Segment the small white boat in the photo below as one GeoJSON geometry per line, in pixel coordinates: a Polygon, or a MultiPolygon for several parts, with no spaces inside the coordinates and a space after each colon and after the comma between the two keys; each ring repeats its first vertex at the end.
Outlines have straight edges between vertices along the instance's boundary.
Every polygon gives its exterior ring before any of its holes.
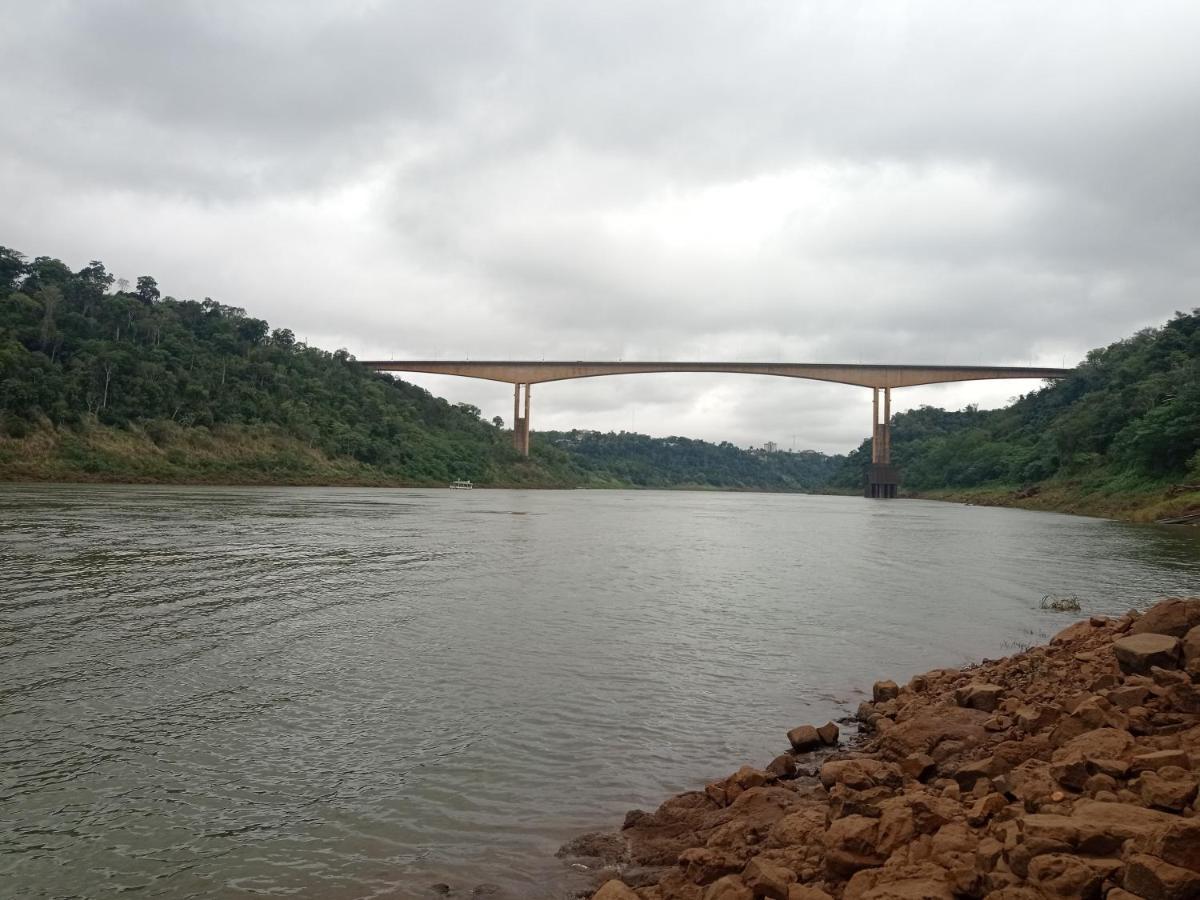
{"type": "Polygon", "coordinates": [[[473,485],[471,481],[467,480],[456,480],[449,484],[449,489],[465,490],[469,490],[473,489],[473,485]]]}

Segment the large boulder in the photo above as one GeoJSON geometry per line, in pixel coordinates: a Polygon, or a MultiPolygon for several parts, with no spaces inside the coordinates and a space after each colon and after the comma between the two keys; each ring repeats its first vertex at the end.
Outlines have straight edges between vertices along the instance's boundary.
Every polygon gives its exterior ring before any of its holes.
{"type": "Polygon", "coordinates": [[[973,682],[960,688],[955,691],[955,701],[959,706],[991,712],[996,710],[1004,696],[1004,690],[1001,686],[989,683],[973,682]]]}
{"type": "Polygon", "coordinates": [[[1200,624],[1190,629],[1183,638],[1181,649],[1184,668],[1194,676],[1200,676],[1200,624]]]}
{"type": "Polygon", "coordinates": [[[1180,642],[1178,638],[1164,634],[1143,632],[1122,638],[1113,643],[1113,651],[1121,670],[1127,674],[1138,674],[1147,673],[1155,666],[1166,669],[1175,669],[1178,665],[1180,654],[1180,642]]]}
{"type": "Polygon", "coordinates": [[[1134,622],[1129,633],[1134,635],[1148,633],[1162,634],[1182,638],[1191,629],[1200,625],[1200,598],[1166,598],[1153,606],[1134,622]]]}
{"type": "Polygon", "coordinates": [[[615,879],[608,881],[592,896],[592,900],[638,900],[638,895],[622,881],[615,879]]]}
{"type": "Polygon", "coordinates": [[[817,729],[810,725],[801,725],[788,731],[787,736],[789,741],[796,752],[807,752],[822,746],[823,742],[817,729]]]}
{"type": "Polygon", "coordinates": [[[1145,900],[1186,900],[1200,896],[1200,874],[1186,868],[1175,866],[1156,857],[1144,854],[1135,854],[1127,860],[1124,873],[1124,888],[1145,900]]]}

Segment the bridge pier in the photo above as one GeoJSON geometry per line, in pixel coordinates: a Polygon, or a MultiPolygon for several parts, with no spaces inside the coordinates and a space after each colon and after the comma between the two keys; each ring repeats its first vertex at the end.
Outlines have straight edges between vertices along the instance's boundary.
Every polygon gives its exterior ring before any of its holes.
{"type": "Polygon", "coordinates": [[[527,383],[514,383],[514,392],[513,441],[516,450],[524,457],[528,457],[530,449],[530,425],[529,414],[531,394],[531,385],[527,383]],[[522,406],[521,401],[522,387],[524,391],[524,413],[522,416],[522,406]]]}
{"type": "Polygon", "coordinates": [[[871,498],[894,498],[898,495],[899,471],[891,462],[890,409],[890,387],[872,387],[873,397],[872,459],[868,470],[865,496],[871,498]],[[881,391],[883,396],[883,416],[880,420],[880,397],[881,391]]]}

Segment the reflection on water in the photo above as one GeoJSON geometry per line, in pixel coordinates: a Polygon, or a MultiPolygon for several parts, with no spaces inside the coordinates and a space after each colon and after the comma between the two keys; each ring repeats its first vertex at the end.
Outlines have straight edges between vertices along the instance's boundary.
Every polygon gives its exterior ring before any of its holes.
{"type": "Polygon", "coordinates": [[[959,663],[1045,638],[1071,619],[1036,607],[1046,592],[1079,594],[1088,613],[1116,613],[1157,596],[1200,588],[1200,537],[1195,530],[1128,526],[1093,519],[909,501],[884,503],[848,498],[692,493],[45,487],[0,488],[0,895],[106,897],[127,889],[149,897],[284,895],[304,897],[422,896],[430,882],[497,882],[524,896],[556,896],[569,873],[551,855],[561,840],[747,762],[771,758],[791,725],[845,714],[874,679],[959,663]]]}

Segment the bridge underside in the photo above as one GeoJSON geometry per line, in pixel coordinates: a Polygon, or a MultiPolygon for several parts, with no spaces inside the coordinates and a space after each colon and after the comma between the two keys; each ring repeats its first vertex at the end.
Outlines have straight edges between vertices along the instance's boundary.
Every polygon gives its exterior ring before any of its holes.
{"type": "Polygon", "coordinates": [[[402,361],[363,361],[363,365],[379,371],[417,372],[468,377],[518,384],[529,384],[608,375],[699,372],[766,375],[818,380],[879,389],[973,380],[1024,378],[1057,378],[1065,376],[1070,370],[1047,368],[975,366],[891,365],[715,362],[471,361],[406,360],[402,361]]]}
{"type": "Polygon", "coordinates": [[[541,361],[393,360],[361,362],[374,370],[462,376],[514,384],[513,442],[518,452],[528,457],[530,446],[530,406],[531,384],[610,375],[662,373],[722,373],[767,375],[824,381],[871,388],[873,397],[872,458],[865,487],[865,496],[883,498],[897,497],[900,474],[891,461],[891,392],[893,388],[952,382],[999,379],[1059,379],[1069,374],[1069,369],[1029,367],[767,363],[708,362],[541,361]]]}

